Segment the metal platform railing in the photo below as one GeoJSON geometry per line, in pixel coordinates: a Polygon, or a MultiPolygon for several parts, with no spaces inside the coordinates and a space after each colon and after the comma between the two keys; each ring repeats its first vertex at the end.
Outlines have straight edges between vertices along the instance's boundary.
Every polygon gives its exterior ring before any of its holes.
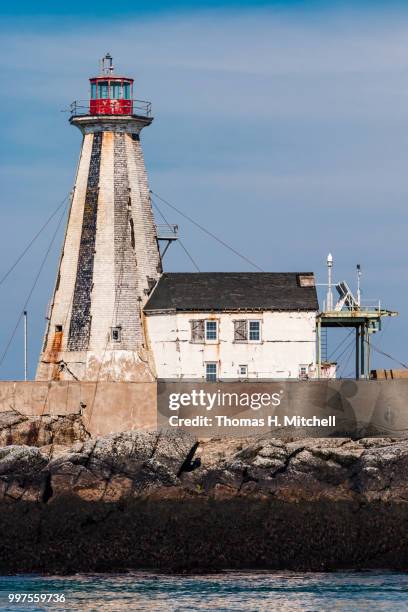
{"type": "MultiPolygon", "coordinates": [[[[152,108],[151,102],[143,100],[131,99],[133,100],[118,100],[104,101],[104,113],[97,113],[100,114],[129,114],[149,117],[151,116],[152,108]],[[130,108],[130,112],[118,112],[119,108],[118,103],[126,103],[126,107],[130,108]]],[[[69,110],[71,117],[76,116],[84,116],[92,114],[90,110],[90,100],[75,100],[70,105],[69,110]]]]}
{"type": "Polygon", "coordinates": [[[380,299],[376,299],[372,298],[374,299],[361,299],[360,304],[360,310],[368,312],[381,312],[381,308],[382,308],[380,299]]]}
{"type": "Polygon", "coordinates": [[[176,240],[178,237],[178,229],[179,231],[178,225],[172,225],[158,224],[156,226],[157,238],[160,240],[176,240]]]}

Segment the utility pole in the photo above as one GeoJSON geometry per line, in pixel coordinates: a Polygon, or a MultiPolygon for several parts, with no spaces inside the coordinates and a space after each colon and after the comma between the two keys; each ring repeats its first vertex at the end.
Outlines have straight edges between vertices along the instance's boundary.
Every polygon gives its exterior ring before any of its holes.
{"type": "Polygon", "coordinates": [[[24,310],[24,380],[27,381],[28,379],[28,351],[27,347],[28,339],[28,333],[27,312],[28,311],[24,310]]]}

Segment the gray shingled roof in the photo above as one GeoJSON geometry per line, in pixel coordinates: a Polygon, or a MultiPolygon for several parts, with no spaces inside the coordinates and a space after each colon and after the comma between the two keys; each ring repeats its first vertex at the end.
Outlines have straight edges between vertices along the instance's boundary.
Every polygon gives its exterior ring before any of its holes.
{"type": "Polygon", "coordinates": [[[317,311],[319,306],[315,286],[300,286],[299,277],[305,276],[314,278],[312,273],[271,273],[211,272],[209,273],[166,273],[162,275],[144,308],[145,313],[160,311],[212,311],[235,310],[317,311]]]}

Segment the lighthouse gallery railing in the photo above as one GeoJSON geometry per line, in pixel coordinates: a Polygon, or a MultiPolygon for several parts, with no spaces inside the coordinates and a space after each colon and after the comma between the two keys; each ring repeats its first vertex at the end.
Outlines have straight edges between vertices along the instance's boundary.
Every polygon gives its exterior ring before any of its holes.
{"type": "MultiPolygon", "coordinates": [[[[149,117],[151,116],[151,102],[143,100],[131,99],[133,100],[126,100],[131,107],[131,114],[139,115],[149,117]]],[[[90,111],[90,100],[75,100],[70,105],[69,109],[71,116],[83,116],[91,114],[90,111]]],[[[104,106],[106,110],[106,114],[116,114],[116,100],[106,100],[104,106]]]]}

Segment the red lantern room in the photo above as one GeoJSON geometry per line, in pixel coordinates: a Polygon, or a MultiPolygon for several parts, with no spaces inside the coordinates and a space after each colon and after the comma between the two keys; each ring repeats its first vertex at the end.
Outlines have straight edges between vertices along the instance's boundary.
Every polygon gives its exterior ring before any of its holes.
{"type": "Polygon", "coordinates": [[[91,115],[133,115],[133,79],[114,75],[114,70],[113,61],[111,56],[108,52],[101,61],[101,76],[95,77],[90,79],[91,89],[91,95],[89,111],[91,115]]]}

